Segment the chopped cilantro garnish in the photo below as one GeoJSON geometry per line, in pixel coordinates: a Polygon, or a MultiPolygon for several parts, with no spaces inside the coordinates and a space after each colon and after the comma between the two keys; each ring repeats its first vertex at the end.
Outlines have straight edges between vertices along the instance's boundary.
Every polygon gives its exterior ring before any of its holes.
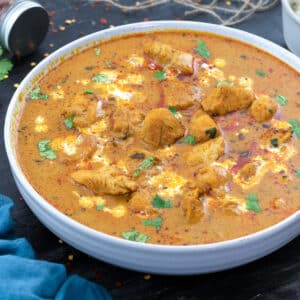
{"type": "Polygon", "coordinates": [[[295,119],[291,119],[293,120],[289,120],[288,122],[292,127],[292,131],[299,140],[300,138],[300,121],[295,119]]]}
{"type": "Polygon", "coordinates": [[[294,131],[295,136],[296,134],[297,139],[300,139],[300,127],[296,128],[294,131]]]}
{"type": "Polygon", "coordinates": [[[285,96],[279,95],[278,94],[275,98],[276,102],[281,106],[285,106],[288,102],[288,100],[285,96]]]}
{"type": "Polygon", "coordinates": [[[48,99],[48,95],[47,94],[43,94],[41,91],[41,89],[39,85],[37,88],[36,88],[32,91],[31,91],[30,95],[30,99],[33,100],[46,100],[48,99]]]}
{"type": "Polygon", "coordinates": [[[102,211],[105,207],[106,206],[102,204],[98,204],[96,207],[96,208],[98,211],[102,211]]]}
{"type": "Polygon", "coordinates": [[[75,116],[74,114],[70,115],[64,120],[64,122],[65,125],[68,129],[72,129],[74,124],[73,125],[73,121],[75,116]]]}
{"type": "Polygon", "coordinates": [[[106,59],[105,64],[108,68],[111,68],[112,67],[112,63],[108,60],[107,61],[106,59]]]}
{"type": "Polygon", "coordinates": [[[178,114],[177,113],[177,111],[173,106],[169,106],[168,108],[170,112],[174,115],[178,114]]]}
{"type": "Polygon", "coordinates": [[[260,212],[261,210],[261,209],[258,202],[258,198],[256,194],[248,194],[246,197],[247,200],[246,205],[247,210],[251,210],[255,212],[260,212]]]}
{"type": "MultiPolygon", "coordinates": [[[[4,58],[0,59],[0,81],[4,79],[7,74],[12,70],[13,66],[12,62],[8,59],[7,58],[4,58]]],[[[0,57],[2,54],[1,52],[0,57]]]]}
{"type": "Polygon", "coordinates": [[[122,235],[124,239],[131,241],[139,242],[144,243],[151,239],[150,238],[150,237],[144,234],[140,233],[136,230],[132,230],[134,231],[123,232],[122,235]]]}
{"type": "Polygon", "coordinates": [[[85,89],[84,94],[87,94],[90,95],[95,93],[91,90],[86,90],[85,89]]]}
{"type": "Polygon", "coordinates": [[[299,177],[300,177],[300,167],[297,171],[296,169],[296,176],[299,177]]]}
{"type": "Polygon", "coordinates": [[[148,168],[152,166],[154,162],[154,158],[150,156],[148,157],[141,162],[140,166],[136,169],[135,168],[134,174],[135,176],[139,176],[141,172],[141,170],[146,169],[144,168],[148,168]]]}
{"type": "Polygon", "coordinates": [[[272,145],[272,146],[277,148],[278,146],[279,148],[279,142],[277,138],[274,138],[270,140],[270,142],[272,145]]]}
{"type": "Polygon", "coordinates": [[[258,76],[265,77],[267,76],[267,73],[265,71],[261,70],[257,69],[259,70],[256,70],[256,73],[258,76]]]}
{"type": "Polygon", "coordinates": [[[217,86],[216,84],[217,87],[224,86],[224,85],[227,86],[232,86],[235,84],[233,82],[225,81],[221,81],[217,82],[217,86]]]}
{"type": "Polygon", "coordinates": [[[52,160],[56,159],[56,150],[51,148],[50,143],[52,141],[48,140],[41,140],[40,142],[39,140],[38,147],[39,153],[41,157],[44,157],[50,160],[52,160]]]}
{"type": "Polygon", "coordinates": [[[166,80],[167,76],[165,72],[161,70],[156,71],[153,75],[153,78],[154,76],[157,80],[162,81],[166,80]]]}
{"type": "Polygon", "coordinates": [[[157,194],[157,196],[156,194],[151,202],[152,206],[159,209],[167,208],[171,208],[173,207],[171,202],[168,200],[166,200],[161,197],[157,194]]]}
{"type": "Polygon", "coordinates": [[[98,56],[101,54],[101,49],[99,48],[97,48],[93,51],[95,51],[95,55],[98,56]]]}
{"type": "Polygon", "coordinates": [[[189,135],[185,137],[182,139],[183,144],[184,143],[193,145],[196,144],[196,140],[194,135],[189,135]]]}
{"type": "Polygon", "coordinates": [[[207,129],[205,132],[205,133],[210,139],[214,139],[215,138],[217,133],[217,130],[214,126],[213,128],[207,129]]]}
{"type": "Polygon", "coordinates": [[[97,75],[96,75],[91,79],[95,82],[107,83],[108,84],[112,83],[112,79],[108,78],[108,76],[104,74],[99,74],[97,75]]]}
{"type": "Polygon", "coordinates": [[[292,128],[293,133],[295,129],[300,126],[300,121],[295,119],[290,119],[292,120],[288,120],[288,122],[292,127],[292,128]]]}
{"type": "Polygon", "coordinates": [[[202,40],[198,40],[197,42],[197,46],[194,50],[201,56],[204,58],[208,58],[212,55],[211,54],[206,45],[202,40]]]}
{"type": "Polygon", "coordinates": [[[153,226],[158,230],[160,230],[162,222],[162,217],[160,216],[159,215],[156,219],[152,220],[142,220],[143,225],[148,226],[153,226]]]}

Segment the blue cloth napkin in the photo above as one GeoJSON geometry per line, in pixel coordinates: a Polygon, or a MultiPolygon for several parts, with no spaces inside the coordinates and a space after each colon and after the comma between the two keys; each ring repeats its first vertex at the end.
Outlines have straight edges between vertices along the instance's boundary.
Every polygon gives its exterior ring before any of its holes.
{"type": "Polygon", "coordinates": [[[34,252],[31,246],[26,239],[22,238],[14,239],[13,232],[13,221],[10,214],[13,203],[11,199],[0,194],[0,300],[38,300],[42,299],[69,300],[83,299],[94,300],[111,300],[112,298],[103,287],[88,281],[76,275],[67,277],[65,266],[59,264],[36,260],[34,252]]]}

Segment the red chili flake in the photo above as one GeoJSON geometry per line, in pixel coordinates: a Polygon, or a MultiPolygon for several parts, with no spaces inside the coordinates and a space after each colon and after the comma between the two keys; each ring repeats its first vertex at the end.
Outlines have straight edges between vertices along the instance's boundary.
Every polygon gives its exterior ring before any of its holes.
{"type": "Polygon", "coordinates": [[[56,14],[57,13],[53,10],[49,12],[48,13],[49,17],[54,17],[56,14]]]}
{"type": "Polygon", "coordinates": [[[99,21],[100,24],[105,25],[108,23],[106,18],[100,18],[99,21]]]}
{"type": "Polygon", "coordinates": [[[105,10],[108,11],[111,7],[112,5],[110,3],[106,3],[105,6],[105,10]]]}
{"type": "Polygon", "coordinates": [[[94,272],[95,276],[97,280],[101,279],[103,276],[103,274],[97,269],[95,269],[94,272]]]}
{"type": "Polygon", "coordinates": [[[122,282],[117,280],[116,282],[115,280],[115,284],[114,284],[116,288],[120,288],[122,286],[122,282]]]}
{"type": "Polygon", "coordinates": [[[72,270],[71,269],[71,265],[72,266],[70,262],[69,261],[65,263],[65,266],[68,271],[72,270]]]}

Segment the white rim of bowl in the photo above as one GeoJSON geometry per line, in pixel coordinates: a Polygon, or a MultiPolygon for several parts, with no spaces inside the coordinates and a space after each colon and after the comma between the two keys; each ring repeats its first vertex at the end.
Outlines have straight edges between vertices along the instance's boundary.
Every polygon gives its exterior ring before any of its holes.
{"type": "MultiPolygon", "coordinates": [[[[60,222],[91,238],[104,240],[112,245],[158,253],[174,253],[178,252],[191,253],[198,251],[223,250],[235,248],[243,244],[254,243],[277,234],[297,222],[300,222],[300,209],[280,222],[254,233],[234,239],[218,242],[206,244],[184,245],[164,245],[132,242],[124,239],[95,230],[80,223],[67,216],[58,210],[39,194],[30,184],[23,172],[16,158],[13,154],[12,136],[10,130],[15,105],[18,101],[19,94],[26,86],[37,68],[41,69],[37,72],[40,73],[43,71],[56,55],[59,57],[75,48],[89,43],[91,38],[101,31],[98,31],[76,40],[60,48],[43,60],[31,71],[27,74],[14,94],[8,107],[5,119],[4,132],[4,137],[5,147],[9,162],[15,176],[29,194],[35,203],[47,212],[56,222],[60,222]]],[[[288,65],[296,71],[291,65],[295,60],[299,60],[299,73],[300,71],[300,61],[297,56],[275,44],[265,39],[244,31],[213,24],[189,21],[153,21],[147,22],[133,23],[103,30],[102,29],[101,33],[112,32],[114,37],[120,37],[136,33],[136,31],[130,32],[120,32],[121,29],[128,30],[133,28],[143,30],[138,32],[149,32],[173,30],[189,30],[197,32],[209,32],[213,33],[216,27],[222,28],[223,33],[215,33],[216,35],[230,38],[260,49],[266,51],[261,46],[267,46],[277,51],[285,56],[283,61],[277,55],[277,59],[288,65]],[[256,40],[256,45],[242,38],[246,35],[248,37],[256,40]]],[[[95,41],[102,39],[99,36],[95,41]]],[[[275,57],[275,54],[269,53],[275,57]]]]}
{"type": "Polygon", "coordinates": [[[282,4],[285,10],[292,19],[300,25],[300,17],[298,17],[292,9],[290,4],[289,0],[282,0],[282,4]]]}

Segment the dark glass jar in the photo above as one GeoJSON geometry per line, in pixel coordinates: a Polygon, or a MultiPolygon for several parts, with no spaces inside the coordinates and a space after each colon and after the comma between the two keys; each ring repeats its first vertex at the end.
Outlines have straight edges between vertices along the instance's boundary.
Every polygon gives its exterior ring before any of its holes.
{"type": "Polygon", "coordinates": [[[49,22],[48,12],[36,1],[20,0],[0,0],[0,45],[17,56],[25,56],[35,51],[44,38],[48,30],[49,22]]]}

